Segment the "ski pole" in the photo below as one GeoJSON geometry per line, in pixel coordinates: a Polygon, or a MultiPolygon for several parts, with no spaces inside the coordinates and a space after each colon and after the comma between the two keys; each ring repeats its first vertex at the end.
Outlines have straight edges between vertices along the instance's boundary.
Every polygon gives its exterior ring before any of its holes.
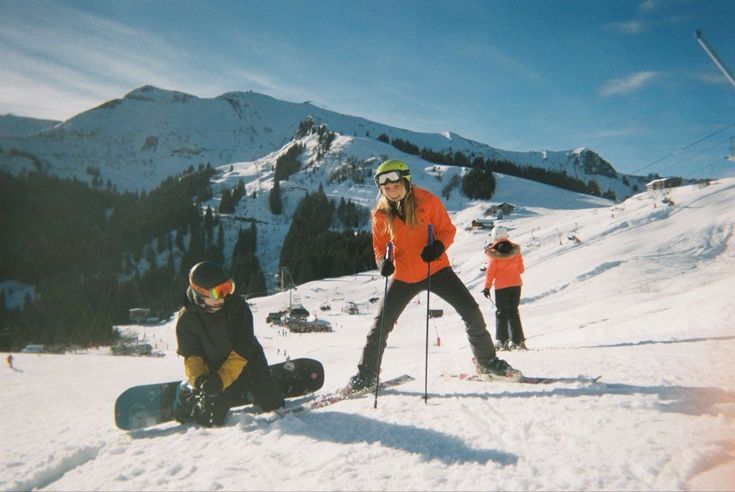
{"type": "MultiPolygon", "coordinates": [[[[429,330],[429,317],[430,313],[429,309],[431,286],[431,260],[427,264],[427,290],[426,313],[426,326],[425,349],[425,390],[424,399],[426,404],[428,404],[428,362],[429,330]]],[[[434,241],[432,225],[428,224],[428,235],[427,246],[431,245],[434,241]]]]}
{"type": "MultiPolygon", "coordinates": [[[[381,322],[379,336],[378,352],[377,357],[378,357],[376,377],[376,382],[374,402],[374,408],[377,408],[380,377],[380,371],[382,358],[381,354],[382,350],[383,337],[387,303],[388,277],[387,275],[385,278],[383,303],[381,317],[381,322]]],[[[385,261],[393,261],[393,244],[389,241],[386,245],[386,250],[385,261]]]]}

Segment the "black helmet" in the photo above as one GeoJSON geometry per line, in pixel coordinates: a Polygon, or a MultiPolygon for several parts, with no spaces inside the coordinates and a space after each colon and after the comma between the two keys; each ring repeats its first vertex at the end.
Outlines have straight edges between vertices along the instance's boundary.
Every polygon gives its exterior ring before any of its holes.
{"type": "Polygon", "coordinates": [[[210,261],[203,261],[193,266],[189,273],[189,283],[194,302],[208,311],[213,312],[217,310],[221,307],[223,299],[234,292],[235,288],[235,284],[232,278],[218,265],[210,261]]]}

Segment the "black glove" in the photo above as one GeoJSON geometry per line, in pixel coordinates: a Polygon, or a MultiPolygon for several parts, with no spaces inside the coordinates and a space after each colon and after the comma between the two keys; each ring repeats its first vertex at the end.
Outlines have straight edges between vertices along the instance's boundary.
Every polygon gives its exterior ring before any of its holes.
{"type": "Polygon", "coordinates": [[[394,273],[395,269],[393,262],[389,260],[384,258],[380,263],[379,268],[380,274],[386,278],[394,273]]]}
{"type": "Polygon", "coordinates": [[[485,296],[483,297],[490,299],[491,297],[490,291],[489,288],[485,288],[482,290],[482,294],[485,296]]]}
{"type": "Polygon", "coordinates": [[[222,394],[210,395],[203,393],[197,398],[194,410],[194,420],[199,424],[208,427],[223,425],[229,410],[229,405],[226,397],[222,394]]]}
{"type": "Polygon", "coordinates": [[[423,261],[428,263],[437,259],[441,256],[445,248],[442,242],[438,240],[434,240],[433,242],[425,247],[424,248],[421,253],[421,257],[423,261]]]}
{"type": "Polygon", "coordinates": [[[223,384],[221,379],[217,373],[210,373],[199,376],[196,380],[195,386],[198,390],[207,395],[219,395],[223,390],[223,384]]]}

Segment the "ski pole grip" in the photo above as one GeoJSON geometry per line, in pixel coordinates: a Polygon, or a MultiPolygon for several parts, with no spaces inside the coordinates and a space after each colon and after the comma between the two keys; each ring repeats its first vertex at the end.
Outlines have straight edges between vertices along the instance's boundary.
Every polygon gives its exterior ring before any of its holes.
{"type": "Polygon", "coordinates": [[[429,224],[428,227],[428,236],[427,245],[429,245],[433,244],[434,241],[433,230],[432,224],[429,224]]]}
{"type": "Polygon", "coordinates": [[[386,253],[385,258],[388,262],[393,260],[393,245],[391,241],[389,241],[386,245],[386,253]]]}

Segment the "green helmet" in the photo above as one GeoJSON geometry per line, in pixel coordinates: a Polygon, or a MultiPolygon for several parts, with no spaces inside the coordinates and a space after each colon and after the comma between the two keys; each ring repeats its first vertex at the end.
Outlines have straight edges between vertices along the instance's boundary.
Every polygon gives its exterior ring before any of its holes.
{"type": "Polygon", "coordinates": [[[392,182],[396,182],[403,178],[410,182],[411,178],[410,170],[407,164],[400,160],[387,160],[380,164],[377,169],[375,175],[375,181],[378,186],[392,182]]]}

